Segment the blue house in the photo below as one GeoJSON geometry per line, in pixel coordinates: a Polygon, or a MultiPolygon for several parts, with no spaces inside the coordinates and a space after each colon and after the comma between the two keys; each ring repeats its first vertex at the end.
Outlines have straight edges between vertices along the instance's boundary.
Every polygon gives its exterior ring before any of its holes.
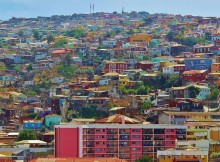
{"type": "Polygon", "coordinates": [[[30,120],[28,121],[24,121],[23,124],[23,129],[36,130],[40,130],[42,128],[43,124],[41,120],[30,120]]]}
{"type": "Polygon", "coordinates": [[[207,58],[191,58],[189,59],[185,59],[185,69],[186,71],[191,70],[210,70],[212,62],[212,60],[207,58]]]}

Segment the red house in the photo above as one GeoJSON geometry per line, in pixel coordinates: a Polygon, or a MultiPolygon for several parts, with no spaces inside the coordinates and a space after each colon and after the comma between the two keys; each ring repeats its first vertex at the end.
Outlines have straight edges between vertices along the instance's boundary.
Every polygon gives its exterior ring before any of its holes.
{"type": "Polygon", "coordinates": [[[128,69],[128,63],[124,62],[120,62],[106,61],[106,66],[105,64],[104,72],[107,73],[112,72],[110,73],[115,72],[121,74],[126,70],[128,69]]]}
{"type": "Polygon", "coordinates": [[[183,64],[176,64],[178,65],[173,65],[174,69],[174,73],[178,73],[177,72],[181,75],[185,70],[185,65],[183,64]]]}
{"type": "Polygon", "coordinates": [[[134,65],[135,70],[136,69],[142,69],[144,71],[151,70],[153,66],[153,63],[152,62],[142,61],[137,63],[134,65]]]}
{"type": "Polygon", "coordinates": [[[206,79],[206,77],[209,73],[209,71],[207,70],[191,70],[183,72],[182,77],[184,82],[200,82],[206,79]]]}

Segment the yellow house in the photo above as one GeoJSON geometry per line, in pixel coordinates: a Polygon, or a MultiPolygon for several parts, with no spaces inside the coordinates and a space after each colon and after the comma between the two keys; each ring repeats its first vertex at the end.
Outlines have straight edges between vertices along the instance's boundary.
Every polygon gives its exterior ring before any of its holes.
{"type": "Polygon", "coordinates": [[[130,42],[140,42],[149,43],[152,39],[153,38],[152,35],[143,33],[139,33],[141,34],[134,34],[129,37],[130,42]]]}
{"type": "Polygon", "coordinates": [[[172,66],[177,64],[177,62],[168,62],[162,61],[161,60],[160,65],[161,70],[165,67],[172,66]]]}
{"type": "Polygon", "coordinates": [[[185,147],[174,149],[170,149],[162,151],[157,151],[157,154],[158,162],[184,162],[188,161],[208,162],[208,151],[200,150],[199,149],[192,146],[183,146],[185,147]]]}
{"type": "Polygon", "coordinates": [[[126,85],[124,86],[128,85],[129,82],[128,75],[119,75],[119,85],[126,85]]]}

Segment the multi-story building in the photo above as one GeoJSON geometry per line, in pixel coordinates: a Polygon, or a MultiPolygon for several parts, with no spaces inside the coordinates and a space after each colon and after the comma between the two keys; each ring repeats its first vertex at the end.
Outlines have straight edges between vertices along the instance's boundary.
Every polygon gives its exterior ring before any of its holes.
{"type": "Polygon", "coordinates": [[[204,46],[197,46],[194,48],[194,52],[197,53],[209,53],[210,51],[210,47],[211,49],[212,45],[208,45],[204,46]]]}
{"type": "Polygon", "coordinates": [[[182,73],[183,82],[200,82],[206,79],[206,77],[209,73],[208,70],[188,70],[190,71],[186,71],[182,73]]]}
{"type": "Polygon", "coordinates": [[[201,112],[180,112],[164,111],[164,112],[160,114],[158,118],[159,124],[174,124],[181,125],[185,123],[187,121],[209,122],[214,121],[220,121],[220,113],[218,112],[205,112],[207,113],[201,112]]]}
{"type": "Polygon", "coordinates": [[[128,64],[124,62],[120,62],[106,61],[106,64],[104,70],[105,73],[114,72],[121,74],[126,70],[128,69],[128,64]]]}
{"type": "Polygon", "coordinates": [[[190,59],[185,59],[185,70],[210,70],[212,62],[212,59],[206,58],[188,58],[190,59]]]}
{"type": "Polygon", "coordinates": [[[153,63],[152,62],[142,61],[140,62],[139,62],[134,65],[135,69],[142,69],[144,71],[151,70],[153,66],[153,63]]]}
{"type": "Polygon", "coordinates": [[[143,155],[147,155],[156,161],[157,150],[164,150],[175,147],[175,140],[186,140],[186,126],[166,125],[137,124],[88,124],[86,125],[59,125],[55,126],[55,157],[59,158],[64,157],[116,157],[127,160],[131,162],[136,161],[134,160],[143,155]]]}

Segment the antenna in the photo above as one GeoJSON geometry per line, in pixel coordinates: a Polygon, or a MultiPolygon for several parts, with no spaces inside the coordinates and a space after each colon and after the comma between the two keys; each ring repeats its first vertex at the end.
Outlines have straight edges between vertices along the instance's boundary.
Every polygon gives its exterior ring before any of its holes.
{"type": "Polygon", "coordinates": [[[90,15],[91,13],[91,8],[92,10],[91,2],[90,4],[90,15]]]}
{"type": "Polygon", "coordinates": [[[124,12],[124,7],[122,7],[122,15],[124,12]]]}
{"type": "Polygon", "coordinates": [[[95,6],[94,8],[94,2],[93,5],[93,12],[94,14],[94,10],[95,6]]]}

